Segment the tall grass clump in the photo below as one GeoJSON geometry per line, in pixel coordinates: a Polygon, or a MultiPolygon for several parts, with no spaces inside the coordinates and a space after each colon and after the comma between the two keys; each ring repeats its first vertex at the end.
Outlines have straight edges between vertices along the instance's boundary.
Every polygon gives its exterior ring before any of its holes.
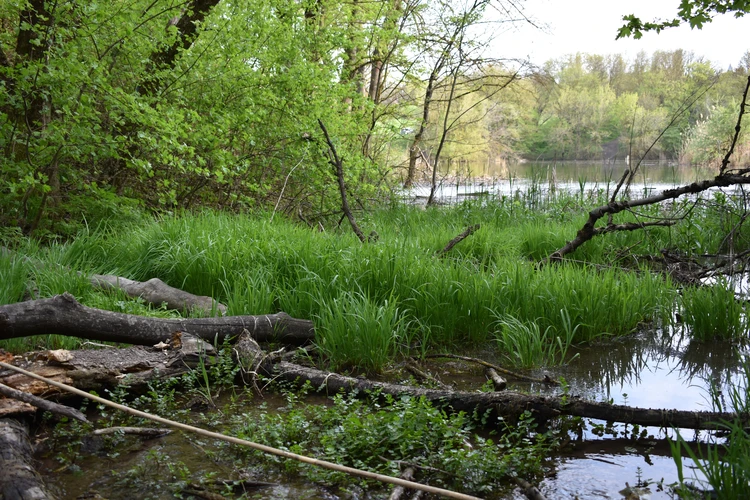
{"type": "Polygon", "coordinates": [[[321,302],[316,326],[317,344],[332,369],[349,368],[358,368],[370,373],[380,372],[396,352],[399,342],[405,338],[406,323],[394,300],[386,301],[380,304],[374,302],[362,292],[347,292],[331,301],[321,302]]]}
{"type": "Polygon", "coordinates": [[[670,442],[671,450],[678,472],[680,498],[715,498],[719,500],[730,500],[750,498],[750,435],[743,420],[750,414],[750,395],[747,390],[750,386],[750,360],[745,359],[739,383],[722,392],[714,387],[711,392],[714,411],[729,411],[738,415],[737,419],[729,422],[725,421],[719,423],[719,428],[725,431],[724,443],[693,447],[677,432],[677,439],[670,442]],[[701,473],[704,478],[693,478],[691,486],[687,487],[684,473],[683,452],[694,462],[694,469],[701,473]],[[710,492],[696,492],[695,484],[710,492]]]}
{"type": "Polygon", "coordinates": [[[557,328],[548,325],[543,331],[536,321],[522,321],[511,315],[499,317],[495,323],[496,329],[495,338],[501,350],[514,365],[525,368],[558,365],[566,362],[567,353],[574,341],[576,331],[581,325],[573,326],[568,313],[564,309],[560,311],[561,327],[557,328]]]}
{"type": "Polygon", "coordinates": [[[693,338],[703,341],[708,341],[718,338],[736,340],[745,338],[748,330],[748,322],[745,306],[737,300],[730,283],[721,281],[712,286],[687,287],[683,289],[680,309],[684,326],[690,333],[693,338]]]}
{"type": "Polygon", "coordinates": [[[7,255],[0,251],[0,305],[10,304],[22,301],[26,290],[28,271],[27,262],[23,259],[12,255],[7,255]]]}

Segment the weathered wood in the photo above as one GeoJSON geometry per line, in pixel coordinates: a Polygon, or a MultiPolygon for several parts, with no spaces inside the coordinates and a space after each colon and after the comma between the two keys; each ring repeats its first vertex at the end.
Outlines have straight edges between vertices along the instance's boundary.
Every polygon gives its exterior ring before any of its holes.
{"type": "MultiPolygon", "coordinates": [[[[528,409],[538,418],[547,419],[568,415],[647,426],[701,429],[715,429],[717,422],[735,420],[739,415],[732,413],[706,412],[640,408],[588,401],[572,396],[561,397],[525,394],[509,391],[487,393],[425,389],[349,377],[281,361],[275,366],[277,376],[286,380],[299,383],[309,381],[316,390],[333,394],[343,391],[379,391],[384,394],[423,397],[436,404],[447,405],[458,411],[472,412],[476,409],[480,412],[491,410],[500,415],[515,417],[528,409]]],[[[740,415],[744,423],[750,422],[750,415],[740,415]]]]}
{"type": "MultiPolygon", "coordinates": [[[[139,346],[118,349],[114,348],[95,350],[61,350],[47,351],[40,353],[30,360],[19,357],[8,362],[34,373],[83,390],[100,390],[121,385],[132,387],[138,387],[155,378],[166,378],[181,375],[197,365],[200,354],[196,353],[192,343],[183,340],[179,348],[168,348],[162,349],[139,346]]],[[[69,395],[47,384],[9,370],[0,371],[0,383],[5,385],[34,395],[47,397],[55,396],[65,397],[69,395]]],[[[21,412],[25,408],[18,408],[12,399],[0,398],[0,415],[21,412]]],[[[206,344],[205,353],[211,346],[206,344]]]]}
{"type": "Polygon", "coordinates": [[[144,317],[89,308],[78,303],[72,295],[66,293],[52,298],[29,301],[0,306],[0,339],[6,339],[38,335],[54,334],[77,337],[100,341],[118,342],[141,345],[153,345],[169,339],[172,333],[178,331],[187,332],[210,342],[223,342],[225,338],[237,336],[247,329],[257,341],[278,341],[293,344],[302,344],[314,339],[314,329],[311,321],[295,319],[284,313],[255,316],[232,316],[212,318],[187,318],[171,319],[144,317]]]}
{"type": "Polygon", "coordinates": [[[46,488],[41,478],[34,468],[32,447],[29,441],[28,430],[24,424],[12,419],[0,419],[0,499],[7,500],[46,500],[55,498],[46,488]]]}
{"type": "Polygon", "coordinates": [[[88,279],[93,287],[106,290],[113,289],[121,290],[131,297],[139,297],[147,302],[159,306],[165,303],[168,309],[180,311],[188,311],[201,310],[206,313],[217,312],[221,315],[225,315],[228,307],[207,296],[198,296],[170,286],[157,278],[153,278],[145,282],[136,281],[112,275],[101,275],[95,274],[88,279]]]}
{"type": "Polygon", "coordinates": [[[507,387],[507,381],[499,375],[495,369],[487,367],[485,370],[485,373],[489,380],[492,381],[495,391],[504,391],[507,387]]]}
{"type": "Polygon", "coordinates": [[[80,411],[70,407],[62,405],[16,389],[12,388],[0,383],[0,394],[8,398],[12,398],[32,405],[40,409],[83,422],[88,422],[86,416],[80,411]]]}
{"type": "Polygon", "coordinates": [[[114,427],[103,428],[94,430],[92,434],[95,436],[107,435],[120,433],[121,434],[132,435],[149,438],[159,437],[171,434],[174,430],[167,428],[149,428],[137,427],[118,426],[114,427]]]}

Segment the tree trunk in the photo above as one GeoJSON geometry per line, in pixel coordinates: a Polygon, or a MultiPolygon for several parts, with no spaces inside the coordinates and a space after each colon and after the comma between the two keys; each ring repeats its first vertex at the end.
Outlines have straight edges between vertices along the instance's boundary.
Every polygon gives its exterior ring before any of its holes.
{"type": "Polygon", "coordinates": [[[41,478],[32,465],[33,461],[32,457],[33,453],[31,444],[29,440],[28,429],[24,424],[12,419],[0,419],[0,499],[7,500],[39,500],[54,499],[55,497],[48,492],[41,478]]]}
{"type": "MultiPolygon", "coordinates": [[[[279,377],[298,384],[309,380],[317,390],[332,394],[342,391],[379,391],[383,394],[422,397],[436,404],[450,406],[456,411],[475,412],[483,413],[488,410],[502,416],[515,417],[529,409],[536,418],[544,420],[567,415],[647,426],[701,429],[716,429],[716,423],[723,420],[730,421],[737,418],[737,414],[725,413],[636,408],[627,406],[587,401],[572,397],[542,396],[508,391],[487,393],[425,389],[349,377],[280,361],[276,366],[276,372],[279,377]]],[[[749,419],[743,416],[746,424],[749,419]]]]}
{"type": "Polygon", "coordinates": [[[186,332],[210,342],[222,342],[227,338],[236,337],[246,330],[258,341],[276,341],[293,344],[302,344],[314,339],[314,328],[311,321],[295,319],[284,313],[255,316],[235,316],[212,318],[167,319],[138,316],[89,308],[78,303],[72,295],[66,293],[53,298],[29,301],[0,306],[0,340],[37,335],[55,334],[101,341],[118,342],[141,345],[153,345],[169,339],[174,332],[186,332]]]}

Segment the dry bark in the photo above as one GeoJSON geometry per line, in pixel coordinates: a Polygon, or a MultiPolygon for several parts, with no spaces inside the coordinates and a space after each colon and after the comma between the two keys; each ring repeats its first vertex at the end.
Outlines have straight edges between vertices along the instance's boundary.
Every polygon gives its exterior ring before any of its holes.
{"type": "Polygon", "coordinates": [[[0,419],[0,499],[7,500],[40,500],[55,499],[53,495],[48,492],[41,478],[34,468],[32,456],[33,452],[29,439],[28,430],[24,424],[12,419],[0,419]]]}
{"type": "Polygon", "coordinates": [[[16,389],[12,388],[0,383],[0,395],[30,404],[42,410],[49,411],[55,414],[84,422],[88,422],[86,416],[80,411],[70,407],[62,405],[16,389]]]}
{"type": "Polygon", "coordinates": [[[145,282],[136,281],[112,275],[100,275],[96,274],[90,277],[90,283],[94,287],[106,290],[111,289],[118,289],[124,291],[129,297],[141,297],[144,301],[159,306],[165,303],[168,309],[180,311],[188,311],[201,310],[208,314],[216,311],[222,315],[226,315],[227,307],[208,296],[198,296],[170,286],[157,278],[153,278],[145,282]]]}
{"type": "Polygon", "coordinates": [[[72,295],[66,293],[52,298],[29,301],[0,306],[0,340],[37,335],[54,334],[77,337],[100,341],[118,342],[141,345],[153,345],[169,339],[174,332],[181,331],[212,342],[234,337],[246,330],[258,341],[276,341],[293,344],[302,344],[314,339],[314,329],[311,321],[295,319],[284,313],[255,316],[233,316],[213,318],[163,319],[118,313],[86,307],[77,302],[72,295]]]}
{"type": "MultiPolygon", "coordinates": [[[[425,389],[349,377],[281,361],[275,366],[277,376],[286,380],[299,383],[309,381],[316,390],[333,394],[343,391],[378,391],[383,394],[422,397],[436,404],[447,405],[458,411],[473,412],[476,408],[479,412],[492,411],[502,416],[515,417],[528,410],[538,418],[544,420],[565,415],[577,416],[608,421],[649,426],[700,429],[715,429],[717,422],[735,420],[739,415],[732,413],[706,412],[639,408],[605,403],[592,402],[569,396],[541,396],[508,391],[487,393],[425,389]]],[[[743,423],[750,422],[750,415],[741,415],[743,423]]]]}
{"type": "MultiPolygon", "coordinates": [[[[20,356],[6,362],[15,365],[42,376],[86,391],[95,390],[99,391],[120,385],[136,388],[155,378],[166,378],[180,375],[198,365],[200,356],[214,354],[212,345],[183,334],[180,340],[159,348],[138,346],[118,349],[114,348],[94,350],[64,350],[44,351],[29,359],[20,356]]],[[[48,397],[55,396],[66,397],[70,395],[46,384],[9,370],[0,370],[0,383],[33,395],[48,397]]],[[[0,398],[0,416],[23,413],[35,412],[36,408],[27,404],[19,405],[14,399],[0,398]]]]}
{"type": "Polygon", "coordinates": [[[489,380],[491,380],[494,388],[497,391],[501,391],[506,390],[507,386],[507,381],[499,375],[495,369],[487,367],[485,369],[485,373],[489,380]]]}

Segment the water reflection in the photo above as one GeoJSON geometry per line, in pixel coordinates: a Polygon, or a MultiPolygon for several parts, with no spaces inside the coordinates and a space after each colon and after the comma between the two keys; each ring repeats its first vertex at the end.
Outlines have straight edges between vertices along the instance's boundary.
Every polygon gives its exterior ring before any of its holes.
{"type": "Polygon", "coordinates": [[[554,371],[555,376],[566,378],[571,393],[585,398],[647,408],[663,408],[685,410],[711,410],[709,393],[712,386],[724,390],[738,383],[743,358],[731,344],[726,342],[705,343],[691,340],[681,330],[660,329],[610,341],[604,345],[590,345],[578,350],[578,358],[569,364],[554,371]]]}
{"type": "MultiPolygon", "coordinates": [[[[623,161],[611,162],[533,162],[488,164],[466,163],[459,168],[454,168],[440,175],[436,197],[443,202],[454,202],[475,196],[490,195],[499,197],[528,196],[549,197],[558,192],[588,194],[600,192],[609,198],[628,165],[623,161]]],[[[716,175],[715,169],[666,163],[653,162],[641,164],[630,188],[630,194],[639,197],[663,190],[705,179],[711,178],[716,175]]],[[[407,193],[407,197],[423,199],[429,196],[430,188],[428,180],[424,179],[407,193]]]]}

